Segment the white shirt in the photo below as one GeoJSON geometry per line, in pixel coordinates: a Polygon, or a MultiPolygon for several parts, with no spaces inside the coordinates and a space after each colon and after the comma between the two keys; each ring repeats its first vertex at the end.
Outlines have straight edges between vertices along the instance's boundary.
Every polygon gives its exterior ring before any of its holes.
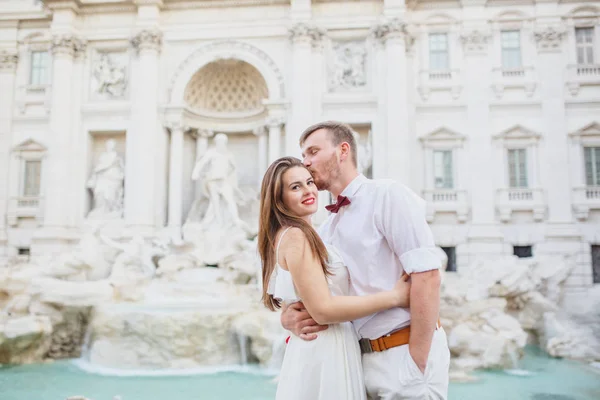
{"type": "MultiPolygon", "coordinates": [[[[351,204],[340,208],[339,212],[330,214],[318,230],[323,241],[336,247],[341,253],[349,271],[351,279],[351,288],[356,295],[366,295],[392,289],[405,270],[408,274],[441,268],[441,261],[437,253],[433,236],[425,218],[425,202],[407,187],[391,180],[371,180],[360,174],[344,190],[341,195],[349,198],[351,204]]],[[[410,309],[395,308],[353,321],[354,326],[360,336],[375,339],[410,324],[410,309]]]]}

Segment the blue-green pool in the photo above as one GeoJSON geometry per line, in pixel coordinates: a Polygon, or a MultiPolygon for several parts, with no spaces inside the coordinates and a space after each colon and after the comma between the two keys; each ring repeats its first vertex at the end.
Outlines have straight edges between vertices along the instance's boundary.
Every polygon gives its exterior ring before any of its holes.
{"type": "MultiPolygon", "coordinates": [[[[72,395],[83,395],[94,400],[112,400],[117,394],[124,400],[264,400],[273,398],[276,387],[273,376],[258,372],[221,372],[209,374],[182,376],[111,376],[91,374],[82,370],[74,362],[63,361],[46,364],[6,367],[0,367],[0,400],[63,400],[72,395]]],[[[568,361],[551,359],[535,349],[528,349],[525,357],[520,363],[520,368],[529,371],[530,376],[514,376],[501,371],[485,371],[477,374],[481,381],[474,383],[452,383],[450,389],[450,400],[600,400],[600,373],[580,364],[568,361]]]]}

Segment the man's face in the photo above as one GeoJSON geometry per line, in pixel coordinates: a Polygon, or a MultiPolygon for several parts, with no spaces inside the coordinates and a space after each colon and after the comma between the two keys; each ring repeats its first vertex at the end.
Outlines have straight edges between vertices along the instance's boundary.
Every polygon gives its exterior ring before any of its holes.
{"type": "Polygon", "coordinates": [[[316,185],[319,190],[328,190],[333,182],[341,176],[338,146],[334,145],[329,137],[327,130],[321,129],[312,133],[305,141],[302,146],[302,151],[303,163],[313,176],[316,185]]]}

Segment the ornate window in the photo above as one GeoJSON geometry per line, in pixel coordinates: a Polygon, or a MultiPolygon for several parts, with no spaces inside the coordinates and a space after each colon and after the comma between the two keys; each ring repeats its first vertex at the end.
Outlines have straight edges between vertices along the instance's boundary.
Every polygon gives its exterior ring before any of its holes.
{"type": "Polygon", "coordinates": [[[459,163],[467,160],[462,156],[464,136],[445,128],[441,128],[419,139],[423,144],[425,155],[425,164],[426,186],[423,194],[427,203],[427,218],[429,222],[434,221],[436,213],[452,213],[456,214],[458,221],[463,222],[467,221],[469,207],[467,200],[466,191],[461,188],[458,172],[464,169],[459,167],[459,163]]]}
{"type": "Polygon", "coordinates": [[[580,27],[582,28],[575,28],[576,50],[577,64],[582,65],[594,64],[594,27],[580,27]]]}
{"type": "Polygon", "coordinates": [[[508,165],[509,187],[514,188],[528,188],[527,156],[527,149],[508,149],[508,165]]]}
{"type": "Polygon", "coordinates": [[[16,176],[11,177],[18,182],[18,186],[15,185],[11,192],[7,217],[9,224],[16,225],[19,218],[39,218],[41,214],[42,184],[42,178],[43,158],[46,152],[46,148],[41,144],[31,139],[29,139],[14,148],[12,162],[16,176]]]}
{"type": "Polygon", "coordinates": [[[45,85],[49,83],[49,55],[48,51],[32,51],[30,59],[30,74],[29,83],[32,85],[45,85]]]}
{"type": "Polygon", "coordinates": [[[503,181],[497,182],[497,208],[501,221],[508,222],[514,211],[527,211],[532,212],[534,220],[539,221],[545,217],[545,208],[544,191],[539,187],[538,166],[538,145],[541,135],[519,125],[516,125],[502,132],[494,137],[497,144],[496,149],[497,156],[502,155],[504,168],[503,181]]]}
{"type": "Polygon", "coordinates": [[[585,166],[586,186],[600,186],[600,147],[584,147],[584,162],[585,166]]]}
{"type": "Polygon", "coordinates": [[[587,220],[590,210],[600,210],[600,124],[593,122],[570,134],[571,138],[570,151],[570,158],[574,160],[579,160],[575,168],[571,171],[574,184],[573,191],[573,207],[576,217],[581,220],[587,220]]]}
{"type": "Polygon", "coordinates": [[[453,169],[453,154],[452,150],[434,150],[433,155],[434,187],[437,189],[450,189],[454,187],[453,169]]]}
{"type": "Polygon", "coordinates": [[[436,70],[434,71],[444,70],[444,71],[449,69],[449,58],[448,37],[447,33],[429,33],[429,66],[430,70],[436,70]]]}
{"type": "Polygon", "coordinates": [[[521,39],[519,30],[509,30],[501,32],[502,68],[508,70],[514,70],[522,67],[521,50],[521,39]]]}

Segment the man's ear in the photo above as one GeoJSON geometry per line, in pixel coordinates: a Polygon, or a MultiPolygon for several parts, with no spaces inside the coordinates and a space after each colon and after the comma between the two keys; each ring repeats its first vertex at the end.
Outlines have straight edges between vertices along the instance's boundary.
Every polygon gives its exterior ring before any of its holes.
{"type": "Polygon", "coordinates": [[[350,145],[346,142],[342,142],[340,145],[340,160],[343,161],[347,159],[349,157],[350,153],[350,145]]]}

